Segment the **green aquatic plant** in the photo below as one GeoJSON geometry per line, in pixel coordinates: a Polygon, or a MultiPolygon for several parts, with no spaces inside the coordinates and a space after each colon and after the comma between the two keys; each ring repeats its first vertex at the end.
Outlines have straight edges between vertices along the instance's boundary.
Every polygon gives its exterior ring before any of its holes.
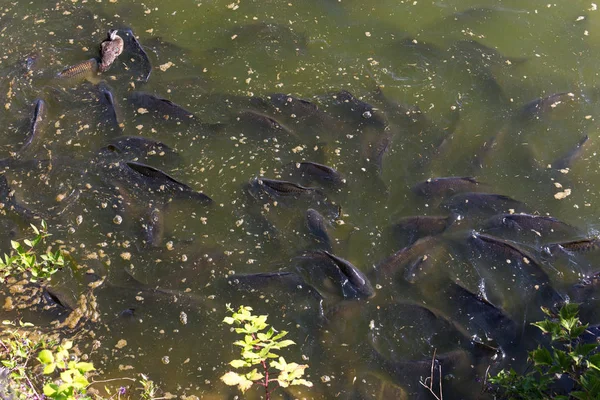
{"type": "Polygon", "coordinates": [[[227,309],[232,313],[232,317],[225,317],[223,323],[236,326],[235,332],[244,335],[243,339],[233,343],[241,348],[241,359],[232,360],[229,364],[237,370],[246,369],[246,372],[239,372],[229,371],[220,378],[227,385],[236,386],[244,393],[255,384],[264,387],[266,400],[270,399],[271,392],[278,387],[286,387],[296,385],[303,385],[312,388],[312,383],[302,378],[308,365],[302,365],[295,363],[288,363],[285,359],[274,352],[274,351],[296,344],[291,340],[282,339],[289,333],[285,331],[278,332],[266,323],[267,315],[252,316],[253,308],[242,306],[236,311],[228,304],[227,309]],[[273,375],[272,369],[279,371],[273,375]],[[272,384],[277,386],[270,390],[272,384]],[[260,370],[255,366],[261,366],[260,370]]]}
{"type": "Polygon", "coordinates": [[[544,320],[532,324],[537,327],[545,334],[550,336],[552,343],[550,349],[540,346],[529,354],[529,359],[533,367],[531,371],[522,376],[513,370],[508,371],[502,370],[496,375],[488,379],[499,399],[520,400],[555,399],[566,400],[570,399],[589,400],[600,400],[600,344],[583,342],[581,337],[588,328],[588,324],[583,324],[578,317],[578,304],[568,303],[562,307],[557,315],[546,309],[542,309],[548,317],[544,320]],[[562,392],[556,387],[559,379],[564,387],[568,380],[569,389],[567,394],[562,392]]]}
{"type": "Polygon", "coordinates": [[[38,257],[36,246],[43,242],[50,236],[46,222],[42,221],[39,230],[35,225],[30,224],[36,236],[32,239],[24,239],[21,244],[19,241],[11,241],[11,245],[12,249],[10,254],[4,254],[4,258],[0,257],[0,275],[3,279],[27,272],[29,280],[33,282],[47,280],[65,265],[65,260],[61,250],[53,252],[49,249],[38,257]]]}

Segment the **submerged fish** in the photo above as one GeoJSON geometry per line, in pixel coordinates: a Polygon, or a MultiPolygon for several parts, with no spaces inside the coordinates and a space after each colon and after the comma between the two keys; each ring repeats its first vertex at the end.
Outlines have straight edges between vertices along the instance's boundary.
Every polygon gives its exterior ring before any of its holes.
{"type": "Polygon", "coordinates": [[[251,181],[251,185],[253,184],[258,186],[269,193],[279,196],[294,196],[311,194],[320,192],[317,188],[305,187],[292,182],[286,181],[262,178],[256,178],[251,181]]]}
{"type": "Polygon", "coordinates": [[[143,189],[148,189],[156,193],[171,194],[181,198],[187,198],[199,201],[204,204],[211,204],[213,199],[202,193],[194,190],[186,184],[179,181],[162,171],[148,165],[131,161],[120,162],[115,178],[127,182],[143,189]]]}
{"type": "Polygon", "coordinates": [[[466,213],[474,212],[495,213],[505,212],[511,209],[524,209],[525,205],[521,202],[504,195],[488,193],[465,192],[457,194],[443,201],[440,207],[453,212],[466,213]]]}
{"type": "Polygon", "coordinates": [[[507,57],[501,54],[498,50],[484,45],[474,40],[459,40],[451,47],[451,51],[453,50],[468,58],[470,60],[475,63],[482,62],[490,66],[515,65],[523,63],[528,59],[524,58],[513,57],[507,57]]]}
{"type": "MultiPolygon", "coordinates": [[[[371,298],[376,294],[368,278],[356,267],[348,261],[329,252],[321,250],[322,251],[307,252],[299,258],[312,264],[312,262],[317,264],[310,267],[314,267],[319,266],[321,270],[330,279],[340,286],[342,293],[345,298],[371,298]]],[[[317,273],[310,273],[311,278],[317,273]]]]}
{"type": "Polygon", "coordinates": [[[568,100],[572,99],[573,94],[565,92],[560,92],[544,97],[538,98],[527,103],[517,110],[514,117],[517,121],[524,122],[528,120],[540,118],[542,115],[547,113],[568,100]]]}
{"type": "Polygon", "coordinates": [[[85,79],[94,76],[98,73],[99,68],[98,61],[94,58],[93,58],[67,68],[62,71],[58,74],[58,78],[65,80],[78,79],[85,79]]]}
{"type": "Polygon", "coordinates": [[[492,230],[505,229],[518,232],[529,231],[534,232],[540,236],[543,236],[555,233],[573,232],[575,228],[553,217],[527,214],[501,214],[488,219],[484,224],[485,230],[492,230]]]}
{"type": "Polygon", "coordinates": [[[313,162],[303,161],[305,162],[293,163],[289,164],[293,175],[299,175],[299,178],[304,181],[310,183],[314,181],[325,186],[337,187],[344,183],[342,175],[335,169],[326,165],[313,162]]]}
{"type": "Polygon", "coordinates": [[[136,80],[147,82],[152,71],[152,66],[149,57],[131,29],[120,29],[123,34],[123,38],[127,52],[127,58],[133,63],[132,68],[138,71],[138,76],[136,76],[136,80]]]}
{"type": "Polygon", "coordinates": [[[147,214],[144,219],[143,227],[145,235],[145,239],[144,240],[146,245],[152,247],[159,247],[163,241],[164,233],[164,213],[160,209],[152,207],[147,214]]]}
{"type": "Polygon", "coordinates": [[[453,223],[453,218],[449,216],[411,216],[407,217],[403,217],[391,227],[394,236],[397,241],[406,241],[410,244],[419,239],[426,236],[434,236],[442,233],[453,223]]]}
{"type": "Polygon", "coordinates": [[[130,97],[131,101],[137,109],[142,108],[156,115],[161,118],[168,120],[169,119],[188,121],[195,119],[194,114],[184,108],[165,98],[142,92],[133,92],[130,97]]]}
{"type": "Polygon", "coordinates": [[[238,286],[244,290],[255,291],[263,291],[264,289],[273,287],[281,289],[288,293],[293,292],[305,292],[320,301],[324,300],[319,292],[299,275],[292,272],[278,271],[276,272],[268,272],[249,274],[235,274],[227,277],[227,281],[233,286],[238,286]]]}
{"type": "Polygon", "coordinates": [[[99,82],[98,87],[100,102],[107,110],[108,117],[113,128],[120,131],[120,123],[117,108],[111,88],[104,82],[99,82]]]}
{"type": "Polygon", "coordinates": [[[245,129],[255,130],[257,136],[265,136],[275,134],[279,137],[283,138],[288,137],[295,137],[296,135],[287,127],[268,115],[252,110],[246,110],[239,113],[235,118],[236,122],[243,124],[245,129]]]}
{"type": "Polygon", "coordinates": [[[327,250],[331,250],[331,240],[327,231],[327,226],[328,224],[323,216],[317,211],[313,209],[308,209],[306,213],[306,224],[309,232],[312,237],[318,242],[324,245],[327,250]]]}
{"type": "Polygon", "coordinates": [[[42,126],[44,125],[47,113],[47,109],[45,101],[41,99],[37,99],[35,103],[35,107],[30,126],[29,131],[29,135],[27,139],[22,147],[20,151],[21,152],[28,148],[36,138],[42,137],[42,126]]]}
{"type": "Polygon", "coordinates": [[[555,243],[547,245],[544,249],[547,253],[552,254],[556,254],[559,250],[576,253],[586,253],[596,251],[600,248],[600,237],[593,237],[579,240],[571,241],[567,242],[555,243]]]}
{"type": "Polygon", "coordinates": [[[345,90],[343,90],[334,95],[335,103],[350,112],[351,117],[356,121],[363,124],[372,124],[383,129],[388,125],[383,113],[371,105],[357,98],[349,92],[345,90]]]}
{"type": "Polygon", "coordinates": [[[431,178],[423,182],[419,183],[412,188],[413,192],[424,197],[445,197],[454,195],[458,193],[469,192],[474,192],[482,184],[473,177],[442,177],[440,178],[431,178]]]}
{"type": "Polygon", "coordinates": [[[10,187],[6,178],[5,174],[0,174],[0,209],[15,213],[16,214],[28,221],[37,220],[42,218],[41,214],[30,209],[18,203],[14,197],[14,193],[10,187]]]}
{"type": "Polygon", "coordinates": [[[579,158],[585,149],[584,145],[585,146],[589,139],[588,135],[584,135],[582,139],[577,143],[577,145],[566,154],[562,157],[555,161],[551,164],[552,168],[561,170],[571,168],[573,163],[579,158]]]}
{"type": "Polygon", "coordinates": [[[428,236],[418,240],[414,243],[408,246],[403,248],[380,262],[374,268],[373,273],[375,276],[379,276],[384,279],[393,279],[398,272],[412,262],[418,262],[413,266],[418,267],[419,257],[423,262],[422,257],[427,254],[430,250],[434,249],[439,246],[441,242],[438,238],[428,236]]]}

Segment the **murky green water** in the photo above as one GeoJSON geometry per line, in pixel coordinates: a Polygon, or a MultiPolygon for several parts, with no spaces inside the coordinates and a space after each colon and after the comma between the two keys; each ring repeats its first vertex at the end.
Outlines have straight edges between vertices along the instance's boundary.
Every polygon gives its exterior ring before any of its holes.
{"type": "MultiPolygon", "coordinates": [[[[527,325],[540,317],[537,306],[557,300],[543,290],[551,285],[561,297],[573,295],[569,288],[582,276],[595,272],[596,254],[544,257],[543,244],[598,234],[598,80],[596,55],[600,45],[600,13],[591,2],[487,1],[207,1],[126,1],[106,2],[2,2],[0,17],[0,110],[2,158],[15,155],[26,139],[35,100],[41,98],[48,104],[45,126],[19,160],[53,160],[36,166],[22,162],[12,164],[4,173],[19,202],[45,215],[55,239],[63,242],[79,267],[59,273],[52,282],[75,303],[93,275],[107,278],[94,292],[98,315],[74,325],[91,357],[106,378],[146,373],[166,392],[209,398],[233,398],[236,392],[218,381],[234,355],[235,334],[222,324],[226,303],[249,305],[268,315],[275,328],[288,330],[298,345],[289,351],[289,359],[307,361],[314,388],[277,394],[294,398],[402,398],[429,398],[417,381],[429,373],[429,361],[435,349],[452,376],[446,376],[444,398],[474,398],[480,393],[485,370],[522,365],[524,351],[538,339],[527,325]],[[409,284],[401,272],[386,278],[374,278],[373,267],[409,242],[395,239],[390,227],[404,216],[450,214],[436,200],[416,196],[410,187],[431,177],[476,176],[480,191],[506,195],[527,204],[521,211],[555,217],[578,228],[566,234],[542,235],[529,230],[497,234],[521,244],[541,264],[549,283],[507,268],[506,258],[475,251],[468,243],[470,229],[481,229],[483,217],[461,219],[422,252],[434,260],[431,272],[409,284]],[[155,138],[176,150],[178,157],[147,155],[137,160],[160,168],[215,200],[210,207],[191,201],[166,201],[110,167],[120,157],[97,152],[120,135],[155,138]],[[148,83],[138,81],[140,64],[126,51],[106,74],[101,75],[113,92],[121,127],[114,127],[93,83],[55,79],[61,69],[96,56],[109,28],[132,29],[154,65],[148,83]],[[377,293],[372,299],[343,300],[338,285],[297,256],[319,247],[306,231],[305,212],[311,206],[331,220],[332,252],[350,261],[371,278],[377,293]],[[255,177],[290,179],[290,163],[315,161],[336,168],[346,179],[341,188],[322,187],[327,200],[278,198],[263,202],[248,195],[244,187],[255,177]],[[322,303],[304,287],[241,289],[227,276],[281,270],[299,272],[325,296],[322,303]],[[129,98],[135,90],[165,97],[194,113],[203,124],[160,119],[141,113],[129,98]],[[488,312],[461,303],[450,281],[482,293],[514,319],[519,340],[484,318],[488,312]],[[318,104],[319,112],[307,115],[283,102],[278,111],[250,100],[280,92],[318,104]],[[570,93],[545,111],[519,119],[523,104],[561,91],[570,93]],[[341,89],[376,107],[370,114],[350,110],[335,98],[341,89]],[[548,167],[569,152],[587,134],[590,138],[567,172],[548,167]],[[239,114],[255,108],[275,119],[283,128],[272,130],[239,114]],[[150,245],[146,230],[151,209],[159,209],[161,230],[150,245]],[[496,360],[469,339],[472,335],[503,350],[506,357],[496,360]],[[472,40],[501,53],[478,52],[472,40]],[[412,107],[411,122],[397,105],[412,107]],[[415,304],[436,310],[436,318],[415,304]],[[124,348],[114,347],[122,338],[128,342],[124,348]],[[554,198],[568,188],[568,197],[554,198]],[[381,171],[375,164],[380,149],[381,171]]],[[[31,309],[1,311],[4,320],[22,318],[41,325],[66,318],[68,311],[31,309]]],[[[29,220],[9,211],[2,218],[4,251],[9,251],[9,238],[26,236],[29,220]]],[[[595,297],[590,296],[585,316],[599,323],[595,297]]],[[[251,391],[247,398],[260,398],[261,393],[251,391]]]]}

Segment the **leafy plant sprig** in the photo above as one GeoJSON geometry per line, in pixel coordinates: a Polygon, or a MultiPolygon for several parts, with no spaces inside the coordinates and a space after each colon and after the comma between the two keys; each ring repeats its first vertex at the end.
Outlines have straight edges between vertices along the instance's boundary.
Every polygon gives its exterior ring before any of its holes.
{"type": "Polygon", "coordinates": [[[551,349],[539,346],[536,350],[529,353],[529,358],[533,365],[533,371],[523,375],[519,375],[513,370],[507,371],[503,370],[488,380],[493,384],[501,399],[530,400],[551,398],[561,400],[575,399],[584,400],[600,400],[600,345],[596,343],[585,343],[580,339],[589,326],[581,322],[578,316],[578,304],[568,303],[562,307],[557,315],[546,309],[542,309],[548,318],[532,324],[540,329],[545,334],[549,334],[552,341],[551,349]],[[557,393],[553,386],[556,381],[563,376],[568,377],[573,387],[568,394],[557,393]]]}
{"type": "Polygon", "coordinates": [[[91,399],[86,395],[86,389],[90,383],[87,378],[87,374],[95,369],[92,363],[71,360],[71,356],[69,352],[73,345],[72,341],[65,341],[62,345],[58,346],[54,351],[47,349],[40,351],[38,355],[38,360],[44,365],[43,374],[50,375],[57,371],[61,374],[58,383],[52,381],[46,382],[43,388],[44,395],[51,399],[60,400],[91,399]]]}
{"type": "Polygon", "coordinates": [[[236,311],[227,303],[227,310],[232,313],[232,317],[225,317],[223,321],[227,324],[236,326],[235,332],[244,335],[243,340],[239,340],[233,343],[241,348],[241,359],[234,360],[229,363],[234,369],[251,368],[250,372],[241,373],[229,371],[220,378],[225,384],[238,387],[244,394],[254,383],[265,388],[265,399],[269,400],[272,391],[279,387],[286,387],[296,385],[303,385],[312,388],[312,383],[302,378],[308,365],[302,365],[295,363],[287,363],[285,359],[273,352],[295,344],[292,340],[282,339],[289,333],[285,331],[278,332],[266,323],[267,315],[252,316],[253,308],[242,306],[236,311]],[[278,375],[273,379],[271,372],[271,368],[279,371],[278,375]],[[253,368],[260,365],[263,371],[259,372],[259,368],[253,368]],[[270,389],[271,384],[278,385],[270,389]]]}
{"type": "Polygon", "coordinates": [[[33,240],[25,239],[21,243],[17,241],[11,241],[11,245],[12,249],[10,255],[4,254],[4,258],[0,257],[0,276],[4,279],[18,274],[27,272],[29,275],[29,280],[33,282],[50,279],[59,269],[65,265],[65,258],[60,250],[53,252],[48,249],[45,254],[41,254],[39,257],[41,261],[39,260],[35,249],[38,244],[42,243],[50,236],[46,222],[42,221],[39,230],[35,225],[30,224],[36,236],[33,240]]]}

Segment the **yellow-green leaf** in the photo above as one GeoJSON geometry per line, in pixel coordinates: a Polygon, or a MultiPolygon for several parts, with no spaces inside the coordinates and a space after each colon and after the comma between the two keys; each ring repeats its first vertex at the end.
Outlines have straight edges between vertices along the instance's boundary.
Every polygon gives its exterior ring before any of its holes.
{"type": "Polygon", "coordinates": [[[246,362],[242,360],[234,360],[229,363],[232,367],[236,368],[240,368],[246,366],[246,362]]]}
{"type": "Polygon", "coordinates": [[[45,364],[49,364],[54,362],[54,357],[51,351],[46,349],[39,352],[38,357],[39,361],[45,364]]]}
{"type": "Polygon", "coordinates": [[[244,377],[234,372],[230,371],[223,375],[220,379],[227,385],[232,386],[236,386],[245,379],[244,377]]]}
{"type": "Polygon", "coordinates": [[[44,375],[48,375],[53,373],[56,367],[56,364],[52,363],[45,365],[43,372],[44,375]]]}
{"type": "Polygon", "coordinates": [[[47,383],[49,384],[44,385],[43,390],[44,395],[49,396],[50,396],[54,395],[57,391],[57,386],[53,384],[47,383]]]}
{"type": "Polygon", "coordinates": [[[77,364],[76,362],[75,368],[79,370],[80,372],[85,373],[91,371],[95,369],[92,363],[82,362],[78,362],[77,364]]]}

